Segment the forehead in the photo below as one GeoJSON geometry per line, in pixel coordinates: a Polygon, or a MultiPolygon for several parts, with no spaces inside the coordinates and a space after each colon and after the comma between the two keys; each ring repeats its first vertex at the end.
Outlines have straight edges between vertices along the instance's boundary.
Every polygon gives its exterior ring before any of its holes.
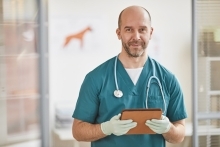
{"type": "Polygon", "coordinates": [[[149,26],[150,24],[150,19],[148,14],[145,9],[138,7],[137,9],[136,7],[134,8],[125,9],[122,14],[121,19],[121,25],[122,27],[127,26],[134,26],[132,27],[139,26],[149,26]]]}

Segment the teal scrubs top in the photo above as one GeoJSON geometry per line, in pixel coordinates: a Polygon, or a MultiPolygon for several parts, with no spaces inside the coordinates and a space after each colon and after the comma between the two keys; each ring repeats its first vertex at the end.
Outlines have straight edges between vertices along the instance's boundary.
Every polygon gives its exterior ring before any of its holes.
{"type": "MultiPolygon", "coordinates": [[[[146,108],[146,91],[147,85],[149,78],[153,75],[152,64],[151,62],[154,62],[156,74],[157,78],[160,80],[166,103],[166,109],[165,114],[172,123],[179,120],[185,119],[187,116],[184,104],[183,94],[180,86],[175,76],[165,68],[157,62],[149,57],[144,66],[136,85],[135,86],[126,71],[119,59],[117,59],[117,64],[116,68],[117,78],[119,89],[123,92],[123,96],[120,98],[116,98],[113,94],[116,88],[115,84],[114,75],[114,67],[115,57],[105,62],[87,74],[81,86],[78,99],[72,117],[80,120],[94,124],[99,124],[103,122],[108,121],[114,116],[120,113],[123,109],[128,108],[146,108]]],[[[124,135],[120,136],[110,135],[96,141],[91,142],[91,147],[165,147],[165,140],[161,134],[145,135],[124,135]]],[[[156,80],[151,80],[151,83],[149,91],[148,104],[148,108],[162,108],[164,111],[164,105],[162,95],[159,88],[158,84],[156,80]]]]}

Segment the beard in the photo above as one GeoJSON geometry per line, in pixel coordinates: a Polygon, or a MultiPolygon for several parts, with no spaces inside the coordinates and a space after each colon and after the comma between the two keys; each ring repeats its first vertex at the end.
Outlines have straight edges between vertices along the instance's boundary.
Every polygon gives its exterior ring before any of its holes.
{"type": "Polygon", "coordinates": [[[134,41],[126,43],[122,41],[122,45],[126,52],[130,57],[134,57],[136,58],[142,56],[145,51],[147,47],[146,43],[142,41],[134,41]],[[131,49],[130,46],[133,44],[137,44],[142,47],[140,48],[142,49],[135,48],[131,49]],[[132,51],[133,49],[133,53],[132,51]]]}

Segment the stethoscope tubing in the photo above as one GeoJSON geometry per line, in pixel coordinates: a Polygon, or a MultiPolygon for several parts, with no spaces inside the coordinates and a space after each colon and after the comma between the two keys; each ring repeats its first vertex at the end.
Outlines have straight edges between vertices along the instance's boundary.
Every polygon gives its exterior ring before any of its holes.
{"type": "MultiPolygon", "coordinates": [[[[147,87],[146,98],[146,108],[148,108],[148,95],[150,87],[151,81],[152,79],[156,79],[156,80],[158,83],[160,89],[160,93],[161,92],[164,105],[163,114],[165,114],[166,110],[166,104],[163,91],[162,88],[161,82],[160,81],[156,76],[155,66],[151,58],[149,58],[152,64],[153,68],[153,76],[150,77],[148,81],[147,87]]],[[[123,96],[123,93],[119,88],[117,80],[117,74],[116,72],[117,68],[116,70],[117,65],[118,55],[115,57],[114,70],[114,77],[116,89],[114,92],[115,97],[120,98],[123,96]]]]}

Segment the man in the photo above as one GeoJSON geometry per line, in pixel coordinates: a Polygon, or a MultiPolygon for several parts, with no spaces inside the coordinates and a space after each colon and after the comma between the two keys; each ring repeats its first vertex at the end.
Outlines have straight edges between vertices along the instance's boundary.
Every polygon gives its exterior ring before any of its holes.
{"type": "Polygon", "coordinates": [[[151,18],[149,12],[142,7],[136,6],[131,6],[126,8],[120,13],[118,23],[118,28],[116,31],[118,38],[122,43],[122,49],[119,55],[105,62],[87,74],[81,87],[75,110],[73,116],[74,120],[72,130],[74,138],[79,141],[91,141],[91,147],[164,147],[165,147],[165,140],[171,143],[179,143],[183,141],[185,134],[185,119],[187,116],[185,109],[182,91],[177,80],[173,74],[147,55],[147,47],[153,31],[151,24],[151,18]],[[130,120],[120,120],[121,111],[126,108],[162,108],[164,113],[161,120],[146,120],[146,125],[157,134],[125,135],[129,130],[136,127],[137,123],[130,120]],[[150,77],[155,73],[161,84],[162,89],[161,91],[156,79],[151,82],[151,86],[147,93],[147,84],[150,77]],[[114,94],[115,89],[117,89],[116,93],[114,94]]]}

